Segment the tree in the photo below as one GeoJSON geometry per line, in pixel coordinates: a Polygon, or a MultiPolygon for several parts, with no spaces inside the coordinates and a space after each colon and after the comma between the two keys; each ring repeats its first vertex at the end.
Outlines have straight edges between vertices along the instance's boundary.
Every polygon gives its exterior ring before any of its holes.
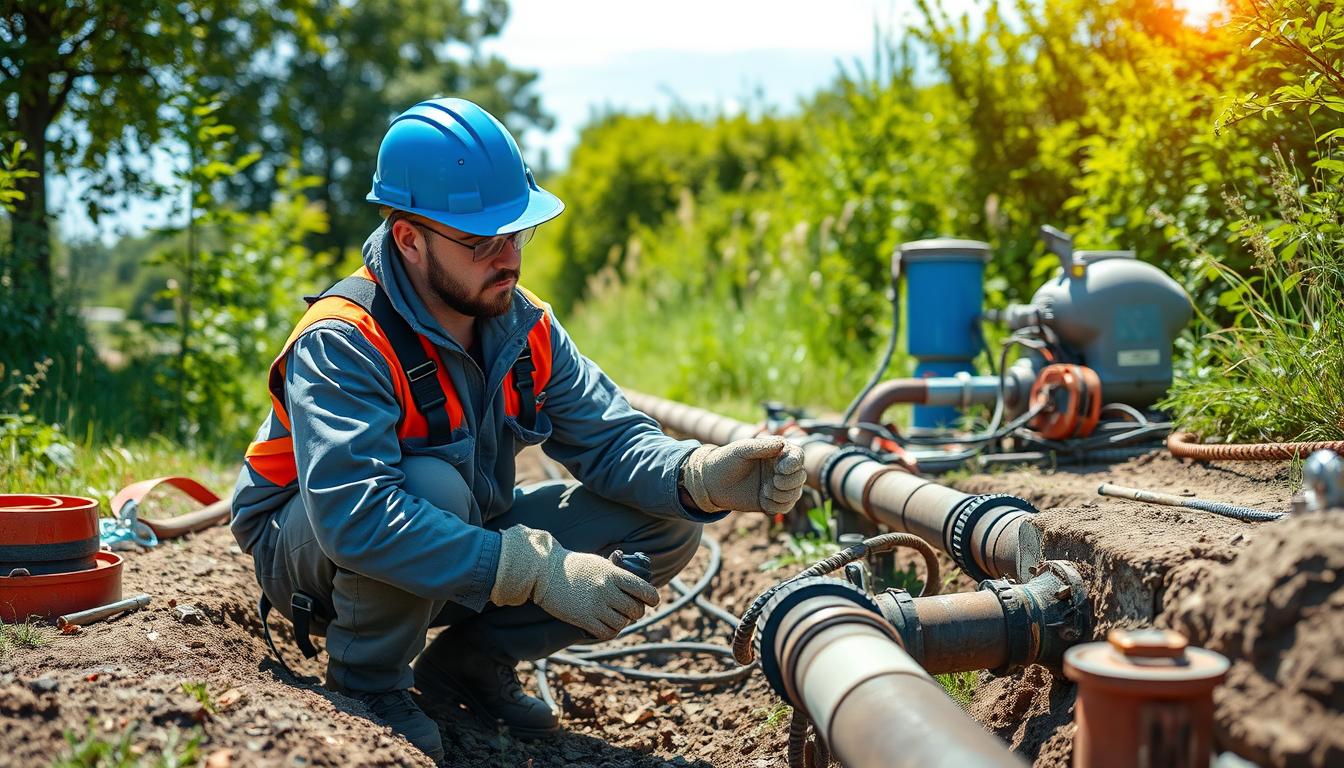
{"type": "Polygon", "coordinates": [[[376,161],[377,147],[390,119],[415,102],[437,96],[459,96],[475,101],[517,131],[527,127],[550,128],[552,124],[533,89],[537,74],[512,68],[501,58],[482,53],[480,42],[500,33],[509,13],[505,0],[466,3],[461,0],[366,0],[356,3],[320,0],[311,45],[276,44],[272,56],[259,57],[243,82],[205,81],[206,90],[223,94],[226,102],[223,111],[238,128],[239,148],[263,156],[250,172],[228,180],[231,196],[256,209],[266,206],[275,187],[275,173],[297,158],[304,172],[322,179],[313,195],[327,207],[331,229],[318,245],[338,255],[361,241],[369,228],[366,196],[376,161]]]}
{"type": "Polygon", "coordinates": [[[7,120],[0,141],[7,147],[21,141],[28,149],[32,175],[18,179],[8,251],[10,264],[0,265],[8,277],[26,286],[33,307],[48,315],[52,309],[51,219],[45,187],[50,174],[79,173],[89,182],[88,213],[96,220],[121,195],[158,193],[148,161],[148,151],[166,135],[171,117],[162,108],[193,73],[207,71],[224,80],[251,61],[249,52],[269,43],[279,29],[302,28],[307,0],[186,0],[177,3],[164,0],[0,0],[0,96],[7,120]],[[62,129],[49,141],[55,126],[62,129]]]}

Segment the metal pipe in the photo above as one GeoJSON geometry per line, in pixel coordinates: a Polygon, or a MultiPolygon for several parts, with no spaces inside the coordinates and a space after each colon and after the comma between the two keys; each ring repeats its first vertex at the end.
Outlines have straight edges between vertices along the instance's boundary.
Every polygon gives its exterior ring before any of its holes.
{"type": "Polygon", "coordinates": [[[1024,585],[1005,580],[985,580],[976,592],[917,598],[902,590],[888,590],[874,598],[882,614],[895,628],[906,651],[924,669],[932,674],[988,669],[997,675],[1006,675],[1033,663],[1061,670],[1064,652],[1075,643],[1091,635],[1092,612],[1082,577],[1070,562],[1048,561],[1040,565],[1037,575],[1024,585]]]}
{"type": "MultiPolygon", "coordinates": [[[[880,383],[861,400],[856,411],[856,421],[862,424],[882,424],[881,419],[888,408],[898,403],[926,403],[928,392],[927,379],[906,378],[886,380],[880,383]]],[[[860,428],[856,442],[861,445],[868,445],[878,436],[875,432],[860,428]]]]}
{"type": "Polygon", "coordinates": [[[939,684],[902,649],[900,641],[867,595],[845,582],[821,577],[797,580],[774,597],[762,614],[763,627],[757,638],[763,669],[776,692],[810,717],[839,763],[852,768],[903,766],[1021,766],[1021,762],[946,695],[939,684]]]}
{"type": "MultiPolygon", "coordinates": [[[[859,453],[846,452],[831,443],[794,437],[803,449],[809,486],[834,498],[838,504],[892,530],[913,533],[946,552],[970,577],[979,580],[1012,576],[1024,582],[1036,560],[1018,563],[1018,533],[1023,521],[1038,510],[1024,499],[1002,494],[969,495],[913,475],[859,453]]],[[[657,420],[667,429],[716,445],[768,433],[762,427],[751,425],[698,408],[627,390],[626,394],[633,406],[657,420]]]]}
{"type": "Polygon", "coordinates": [[[1244,444],[1200,444],[1198,435],[1190,432],[1175,432],[1168,437],[1167,444],[1170,453],[1177,458],[1188,458],[1200,461],[1281,461],[1307,458],[1311,453],[1321,450],[1344,452],[1344,441],[1295,442],[1244,444]]]}
{"type": "Polygon", "coordinates": [[[125,611],[132,611],[146,606],[152,600],[150,595],[142,593],[116,602],[74,613],[63,615],[57,618],[57,626],[63,629],[67,626],[73,625],[77,626],[90,624],[125,611]]]}

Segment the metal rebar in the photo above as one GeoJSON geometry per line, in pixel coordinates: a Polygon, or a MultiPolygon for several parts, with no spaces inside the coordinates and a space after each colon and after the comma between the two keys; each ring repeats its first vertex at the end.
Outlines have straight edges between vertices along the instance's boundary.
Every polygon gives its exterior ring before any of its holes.
{"type": "Polygon", "coordinates": [[[1157,492],[1105,483],[1098,488],[1098,494],[1103,496],[1129,499],[1147,503],[1193,509],[1208,512],[1249,522],[1257,522],[1278,520],[1286,515],[1280,513],[1196,498],[1188,498],[1157,492]]]}

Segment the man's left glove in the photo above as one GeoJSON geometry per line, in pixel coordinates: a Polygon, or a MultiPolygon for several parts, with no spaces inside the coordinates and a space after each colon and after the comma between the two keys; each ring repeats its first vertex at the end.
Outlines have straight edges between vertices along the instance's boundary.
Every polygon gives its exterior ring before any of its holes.
{"type": "Polygon", "coordinates": [[[682,471],[683,486],[700,511],[713,512],[728,510],[771,513],[787,513],[801,496],[806,477],[802,449],[778,436],[740,440],[721,447],[705,445],[694,450],[688,457],[682,471]]]}

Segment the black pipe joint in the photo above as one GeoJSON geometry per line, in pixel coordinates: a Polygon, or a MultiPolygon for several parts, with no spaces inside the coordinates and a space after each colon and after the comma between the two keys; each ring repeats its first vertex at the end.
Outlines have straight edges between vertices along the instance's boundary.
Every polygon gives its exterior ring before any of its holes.
{"type": "MultiPolygon", "coordinates": [[[[776,649],[779,633],[785,629],[785,620],[790,611],[806,601],[821,597],[831,598],[837,605],[852,604],[872,617],[850,615],[836,618],[842,621],[867,621],[895,639],[891,627],[884,619],[877,605],[869,595],[848,582],[839,579],[816,576],[797,579],[785,583],[765,605],[758,620],[753,642],[756,655],[760,662],[762,670],[773,690],[782,698],[797,706],[784,681],[784,673],[776,649]]],[[[826,622],[808,626],[807,635],[814,635],[832,623],[826,622]]],[[[796,639],[799,646],[806,642],[806,636],[796,639]]],[[[791,622],[788,631],[795,629],[798,622],[791,622]]]]}
{"type": "Polygon", "coordinates": [[[1008,661],[1003,667],[990,671],[997,675],[1011,674],[1031,664],[1040,664],[1057,671],[1062,670],[1064,652],[1070,647],[1091,637],[1092,625],[1092,609],[1084,580],[1072,563],[1060,560],[1039,562],[1033,569],[1034,577],[1023,585],[1007,579],[987,580],[981,583],[979,590],[992,590],[1003,608],[1008,631],[1009,652],[1008,661]]]}
{"type": "Polygon", "coordinates": [[[989,558],[990,544],[988,540],[975,541],[973,537],[976,526],[985,515],[996,510],[1006,508],[1034,514],[1040,510],[1024,499],[1006,494],[984,494],[967,497],[957,504],[944,522],[943,533],[944,551],[949,554],[958,567],[974,580],[983,581],[992,577],[977,563],[974,552],[978,549],[984,557],[989,558]]]}
{"type": "MultiPolygon", "coordinates": [[[[1060,671],[1064,652],[1073,645],[1091,637],[1092,613],[1084,582],[1075,567],[1067,561],[1044,561],[1034,568],[1035,577],[1023,585],[1007,579],[981,581],[979,591],[991,591],[999,602],[1004,622],[1004,636],[1008,645],[1005,664],[989,671],[996,675],[1011,674],[1035,662],[1060,671]]],[[[925,665],[925,630],[919,618],[917,607],[919,600],[903,590],[888,590],[875,598],[880,610],[896,630],[907,653],[921,665],[925,665]]]]}

